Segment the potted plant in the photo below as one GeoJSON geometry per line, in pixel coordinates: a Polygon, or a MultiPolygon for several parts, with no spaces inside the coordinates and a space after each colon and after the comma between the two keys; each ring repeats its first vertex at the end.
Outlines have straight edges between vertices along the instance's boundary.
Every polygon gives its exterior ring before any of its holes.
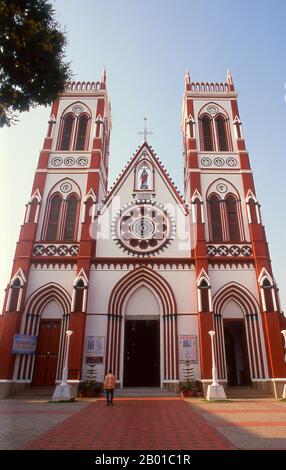
{"type": "Polygon", "coordinates": [[[194,377],[194,370],[191,366],[191,362],[189,359],[185,359],[183,373],[184,371],[184,381],[180,383],[179,387],[180,393],[181,391],[181,396],[185,397],[189,397],[196,396],[196,389],[194,377]]]}
{"type": "Polygon", "coordinates": [[[97,373],[95,364],[89,364],[89,368],[88,368],[86,376],[86,380],[80,383],[79,386],[78,391],[78,395],[81,397],[96,397],[100,395],[102,386],[96,380],[97,373]]]}

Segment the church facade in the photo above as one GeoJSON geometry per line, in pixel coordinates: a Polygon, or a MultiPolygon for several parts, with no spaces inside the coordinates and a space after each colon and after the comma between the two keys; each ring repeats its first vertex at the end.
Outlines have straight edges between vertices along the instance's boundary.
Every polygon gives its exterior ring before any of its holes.
{"type": "Polygon", "coordinates": [[[266,237],[239,114],[236,91],[229,71],[225,83],[194,83],[186,72],[182,114],[184,196],[179,193],[167,171],[148,142],[146,136],[113,185],[108,190],[109,146],[112,123],[105,71],[99,82],[70,82],[52,107],[47,133],[40,156],[17,247],[0,320],[0,388],[4,396],[22,387],[55,384],[61,380],[67,341],[66,331],[71,330],[68,368],[69,380],[76,383],[85,379],[91,365],[95,366],[98,381],[102,381],[107,370],[113,369],[119,387],[159,387],[178,390],[188,360],[195,376],[205,391],[212,378],[212,352],[209,331],[215,330],[215,357],[219,382],[228,390],[233,387],[251,386],[255,391],[280,396],[286,379],[282,330],[286,328],[286,322],[280,308],[278,290],[273,276],[266,237]]]}

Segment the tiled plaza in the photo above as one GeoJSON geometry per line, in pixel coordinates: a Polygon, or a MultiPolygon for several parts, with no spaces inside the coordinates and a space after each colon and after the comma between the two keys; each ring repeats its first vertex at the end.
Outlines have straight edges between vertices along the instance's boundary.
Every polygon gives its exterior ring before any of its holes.
{"type": "Polygon", "coordinates": [[[275,399],[237,400],[215,403],[209,403],[202,399],[160,398],[117,398],[113,407],[107,407],[104,399],[94,400],[79,400],[74,403],[49,403],[45,401],[8,399],[0,401],[1,431],[0,449],[22,449],[111,450],[146,450],[175,450],[258,449],[286,449],[286,403],[275,399]]]}

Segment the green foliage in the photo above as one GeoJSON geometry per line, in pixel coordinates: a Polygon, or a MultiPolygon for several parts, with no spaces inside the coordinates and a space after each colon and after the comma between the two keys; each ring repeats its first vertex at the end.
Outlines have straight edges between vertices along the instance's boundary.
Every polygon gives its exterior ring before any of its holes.
{"type": "Polygon", "coordinates": [[[188,359],[187,358],[184,362],[184,370],[183,368],[184,376],[184,380],[181,384],[180,382],[180,391],[188,391],[193,389],[195,385],[194,370],[192,366],[191,368],[191,361],[188,359]]]}
{"type": "Polygon", "coordinates": [[[79,396],[90,397],[95,397],[100,396],[102,389],[102,384],[98,382],[97,381],[97,377],[96,364],[89,364],[86,376],[86,380],[85,381],[80,383],[78,388],[78,392],[79,396]]]}
{"type": "Polygon", "coordinates": [[[92,387],[96,382],[97,375],[96,366],[95,364],[89,364],[89,367],[87,371],[86,378],[86,386],[88,387],[92,387]]]}
{"type": "Polygon", "coordinates": [[[64,61],[64,50],[66,43],[65,35],[55,18],[55,12],[50,1],[46,0],[0,0],[0,127],[11,124],[15,118],[15,111],[26,111],[36,105],[47,105],[57,98],[58,94],[64,90],[64,86],[71,73],[69,63],[64,61]]]}
{"type": "Polygon", "coordinates": [[[188,359],[187,358],[184,362],[184,366],[185,366],[183,370],[184,372],[184,381],[187,382],[193,382],[194,380],[194,370],[191,366],[191,361],[188,359]]]}

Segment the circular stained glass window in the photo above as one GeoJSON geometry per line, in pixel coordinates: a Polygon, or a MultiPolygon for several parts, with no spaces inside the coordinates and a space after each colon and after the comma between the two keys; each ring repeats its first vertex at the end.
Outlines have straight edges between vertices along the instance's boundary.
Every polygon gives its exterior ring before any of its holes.
{"type": "Polygon", "coordinates": [[[139,201],[128,205],[122,208],[113,223],[113,234],[116,241],[120,244],[122,248],[126,249],[134,254],[142,255],[156,252],[171,241],[175,227],[172,219],[162,205],[154,203],[144,203],[139,201]]]}

